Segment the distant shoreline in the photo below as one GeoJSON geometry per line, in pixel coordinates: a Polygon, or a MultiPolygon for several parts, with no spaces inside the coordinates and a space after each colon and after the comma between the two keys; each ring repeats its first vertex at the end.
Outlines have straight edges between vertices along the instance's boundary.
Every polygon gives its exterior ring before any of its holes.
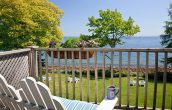
{"type": "MultiPolygon", "coordinates": [[[[139,72],[146,73],[146,68],[144,67],[140,67],[138,70],[139,72]]],[[[149,67],[148,70],[149,73],[155,72],[155,67],[149,67]]],[[[137,72],[137,67],[130,67],[130,72],[137,72]]],[[[122,71],[128,71],[128,67],[124,66],[121,67],[122,71]]],[[[158,72],[164,72],[164,68],[163,67],[159,67],[158,70],[158,72]]],[[[80,67],[78,66],[74,66],[73,69],[74,67],[74,71],[79,71],[80,67]]],[[[82,66],[82,71],[87,71],[88,68],[86,66],[82,66]]],[[[67,66],[67,71],[72,71],[72,66],[67,66]]],[[[167,72],[172,72],[172,67],[168,67],[167,70],[167,72]]],[[[61,66],[60,65],[60,70],[65,70],[65,66],[61,66]]],[[[58,66],[54,66],[53,68],[55,69],[53,70],[58,70],[59,68],[58,66]]],[[[93,70],[91,71],[95,70],[95,67],[89,67],[89,70],[93,70]]],[[[118,70],[119,72],[119,67],[113,67],[114,70],[118,70]]],[[[105,70],[111,70],[110,67],[105,67],[105,70]]],[[[52,70],[52,67],[52,66],[48,66],[48,70],[52,70]]],[[[97,67],[97,71],[99,69],[101,69],[104,67],[99,67],[101,66],[97,67]]],[[[43,69],[46,69],[44,66],[43,69]]]]}

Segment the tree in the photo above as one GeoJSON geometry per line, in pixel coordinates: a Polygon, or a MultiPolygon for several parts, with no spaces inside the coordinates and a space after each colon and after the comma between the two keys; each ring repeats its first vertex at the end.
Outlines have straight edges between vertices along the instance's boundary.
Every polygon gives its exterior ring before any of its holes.
{"type": "Polygon", "coordinates": [[[109,46],[114,47],[118,44],[122,44],[121,38],[125,37],[126,36],[132,36],[138,32],[140,31],[139,26],[135,25],[134,24],[134,20],[130,17],[129,16],[128,20],[124,20],[121,13],[116,10],[114,11],[112,11],[108,9],[109,10],[102,11],[104,10],[99,10],[99,18],[92,17],[88,18],[89,22],[87,25],[88,27],[89,25],[89,32],[93,33],[92,34],[91,37],[97,40],[97,41],[101,47],[107,45],[111,45],[109,46]]]}
{"type": "MultiPolygon", "coordinates": [[[[163,34],[160,36],[161,40],[162,47],[163,46],[166,48],[172,48],[172,4],[170,4],[170,6],[168,10],[168,14],[170,18],[170,20],[165,22],[165,27],[164,25],[165,31],[164,29],[164,34],[163,34]]],[[[171,63],[172,65],[172,57],[171,57],[167,59],[167,63],[171,63]]]]}
{"type": "Polygon", "coordinates": [[[59,30],[60,20],[63,14],[63,11],[61,10],[56,6],[52,3],[47,0],[0,0],[0,48],[4,50],[8,50],[12,49],[23,48],[27,46],[33,45],[37,45],[41,47],[46,47],[48,46],[50,41],[60,42],[62,39],[62,33],[60,29],[59,30]]]}

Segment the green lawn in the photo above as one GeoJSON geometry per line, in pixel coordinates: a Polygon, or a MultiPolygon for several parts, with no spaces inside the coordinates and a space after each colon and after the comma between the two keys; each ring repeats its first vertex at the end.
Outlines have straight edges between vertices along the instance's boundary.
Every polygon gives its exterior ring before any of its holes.
{"type": "MultiPolygon", "coordinates": [[[[153,80],[149,80],[148,85],[148,98],[147,103],[148,101],[148,107],[152,107],[153,105],[153,98],[154,84],[153,80]]],[[[123,77],[122,80],[122,97],[121,102],[122,100],[122,105],[126,105],[127,95],[127,77],[123,77]]],[[[170,108],[171,106],[172,88],[172,83],[167,83],[166,103],[166,108],[170,108]]],[[[161,108],[162,102],[162,92],[163,84],[162,82],[158,82],[157,91],[157,108],[161,108]]],[[[95,89],[94,91],[95,86],[95,82],[94,78],[91,78],[90,81],[90,102],[94,102],[95,98],[94,100],[95,95],[94,97],[95,89]]],[[[135,105],[135,99],[136,87],[134,86],[130,86],[130,105],[135,105]]],[[[144,87],[139,87],[139,106],[144,106],[144,87]]],[[[100,77],[98,80],[98,97],[100,103],[102,99],[102,80],[100,77]]],[[[62,97],[66,97],[66,90],[65,79],[65,75],[63,74],[61,74],[62,82],[62,97]]],[[[84,75],[82,79],[83,83],[83,100],[86,100],[86,96],[87,80],[85,76],[84,75]]],[[[80,100],[80,88],[79,83],[77,83],[75,84],[76,88],[76,99],[80,100]]],[[[58,75],[59,74],[55,73],[55,78],[56,84],[55,82],[56,92],[57,97],[59,94],[58,87],[59,89],[58,79],[58,75]]],[[[69,85],[69,98],[72,99],[72,83],[68,83],[69,85]]],[[[109,84],[110,86],[110,79],[108,78],[106,78],[106,86],[107,88],[109,84]]],[[[118,87],[119,78],[114,78],[114,82],[118,87]]],[[[50,88],[52,91],[52,82],[50,79],[50,88]]],[[[132,76],[131,79],[134,79],[132,76]]],[[[51,73],[50,76],[48,77],[51,77],[51,73]]]]}

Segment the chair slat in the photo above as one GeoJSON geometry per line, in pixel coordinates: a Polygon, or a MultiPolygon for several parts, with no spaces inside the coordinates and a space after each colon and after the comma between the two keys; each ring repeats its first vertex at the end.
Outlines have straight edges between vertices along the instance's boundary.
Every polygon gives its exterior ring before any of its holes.
{"type": "Polygon", "coordinates": [[[0,108],[4,108],[5,106],[5,105],[1,97],[1,94],[0,97],[0,108]]]}
{"type": "Polygon", "coordinates": [[[7,82],[4,77],[0,75],[0,84],[4,91],[1,92],[5,92],[5,94],[11,97],[12,97],[12,95],[7,86],[8,85],[7,82]]]}
{"type": "Polygon", "coordinates": [[[58,110],[65,110],[65,107],[62,102],[58,97],[54,96],[52,98],[55,105],[58,110]]]}
{"type": "Polygon", "coordinates": [[[1,88],[1,83],[0,85],[0,104],[3,108],[4,107],[6,106],[4,102],[3,101],[4,95],[5,93],[2,87],[1,88]]]}
{"type": "Polygon", "coordinates": [[[48,87],[44,84],[40,82],[37,82],[37,85],[41,94],[46,105],[48,109],[57,109],[52,99],[52,96],[48,87]]]}
{"type": "Polygon", "coordinates": [[[37,104],[42,107],[46,108],[45,102],[44,102],[41,94],[39,90],[38,89],[36,82],[36,80],[30,77],[29,76],[26,80],[26,82],[31,92],[31,93],[33,96],[37,104]]]}
{"type": "Polygon", "coordinates": [[[14,99],[18,100],[21,99],[20,94],[16,91],[18,90],[14,90],[16,89],[12,86],[10,85],[8,85],[8,89],[9,89],[11,93],[14,98],[14,99]]]}
{"type": "Polygon", "coordinates": [[[20,88],[19,91],[19,93],[23,102],[28,103],[30,103],[29,100],[25,94],[22,88],[20,88]]]}
{"type": "Polygon", "coordinates": [[[8,85],[9,89],[13,95],[15,100],[13,100],[14,105],[16,109],[17,110],[25,110],[24,104],[21,102],[23,101],[19,92],[20,89],[16,90],[15,89],[13,86],[9,85],[9,87],[8,85]],[[15,97],[16,97],[16,98],[15,99],[15,97]]]}
{"type": "MultiPolygon", "coordinates": [[[[12,102],[14,107],[15,107],[16,110],[21,110],[19,109],[23,110],[22,109],[18,104],[17,100],[20,101],[21,101],[21,98],[17,90],[14,89],[16,88],[12,87],[14,86],[8,85],[8,87],[13,96],[13,100],[11,97],[11,102],[12,102]]],[[[24,108],[23,107],[23,109],[24,109],[24,108]]]]}
{"type": "Polygon", "coordinates": [[[30,103],[34,105],[38,105],[37,104],[32,93],[31,92],[26,82],[26,79],[22,79],[20,82],[21,88],[23,89],[24,93],[26,96],[29,102],[30,103]]]}
{"type": "Polygon", "coordinates": [[[8,87],[8,84],[5,78],[1,75],[0,76],[0,81],[1,91],[0,89],[1,93],[4,93],[2,94],[1,94],[1,98],[3,102],[4,100],[4,104],[7,108],[8,107],[13,110],[14,108],[15,110],[15,108],[11,102],[11,98],[13,98],[13,97],[8,87]]]}

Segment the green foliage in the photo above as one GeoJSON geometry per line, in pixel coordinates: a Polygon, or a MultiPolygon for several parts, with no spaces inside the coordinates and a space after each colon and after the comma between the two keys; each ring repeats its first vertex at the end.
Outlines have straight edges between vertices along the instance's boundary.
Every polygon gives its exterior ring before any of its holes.
{"type": "Polygon", "coordinates": [[[79,38],[71,37],[66,40],[64,44],[61,45],[61,47],[66,48],[84,48],[82,47],[86,48],[95,47],[97,46],[97,43],[92,40],[87,39],[88,37],[84,35],[81,35],[79,38]]]}
{"type": "MultiPolygon", "coordinates": [[[[163,76],[164,72],[160,72],[156,73],[152,72],[154,73],[148,73],[148,78],[154,80],[155,73],[156,75],[157,73],[157,80],[163,82],[163,76]]],[[[171,78],[172,80],[172,74],[169,72],[167,72],[167,80],[168,82],[172,82],[171,78]]],[[[145,75],[144,73],[142,77],[143,77],[144,79],[145,75]]]]}
{"type": "MultiPolygon", "coordinates": [[[[105,76],[106,78],[110,78],[111,76],[111,70],[107,69],[109,70],[105,70],[105,76]]],[[[119,71],[115,70],[113,70],[113,77],[119,77],[119,71]]],[[[102,77],[102,73],[103,73],[102,69],[98,69],[97,73],[98,71],[98,77],[102,77]]],[[[90,70],[90,76],[95,77],[95,71],[94,70],[90,70]]],[[[121,77],[126,77],[127,75],[127,73],[126,72],[122,72],[121,75],[121,77]]],[[[84,71],[82,72],[83,78],[85,76],[86,78],[87,72],[88,71],[84,71]]],[[[69,73],[71,76],[72,72],[73,71],[68,71],[68,75],[69,73]]],[[[75,71],[75,74],[78,75],[79,75],[79,72],[75,71]]],[[[63,71],[61,72],[65,74],[65,71],[63,71]]]]}
{"type": "Polygon", "coordinates": [[[172,46],[172,4],[170,4],[170,7],[168,11],[170,18],[170,20],[165,22],[167,24],[164,26],[165,30],[163,35],[161,35],[161,40],[162,38],[161,44],[167,48],[171,48],[172,46]]]}
{"type": "Polygon", "coordinates": [[[87,25],[88,27],[89,25],[89,32],[93,33],[92,34],[91,38],[96,39],[96,40],[99,44],[100,47],[107,45],[111,45],[109,46],[114,47],[118,44],[123,44],[123,42],[121,40],[122,37],[128,36],[132,36],[138,32],[140,31],[139,26],[135,25],[134,24],[134,20],[130,17],[129,16],[128,20],[124,20],[121,13],[116,10],[114,11],[109,10],[102,11],[104,10],[100,10],[99,13],[99,18],[92,17],[88,18],[89,22],[87,25]]]}
{"type": "Polygon", "coordinates": [[[91,36],[82,34],[81,33],[79,37],[81,41],[82,40],[86,40],[84,41],[91,40],[91,36]]]}
{"type": "Polygon", "coordinates": [[[0,48],[4,50],[8,50],[12,49],[23,48],[27,46],[33,45],[37,45],[41,47],[46,47],[48,46],[50,41],[52,40],[58,42],[62,41],[62,33],[60,29],[59,30],[60,20],[63,14],[63,11],[61,10],[56,6],[52,3],[47,0],[0,0],[0,48]]]}
{"type": "MultiPolygon", "coordinates": [[[[166,23],[164,27],[165,28],[164,35],[163,33],[160,37],[161,39],[161,43],[164,47],[168,48],[172,48],[172,5],[171,3],[168,11],[170,18],[170,20],[165,22],[166,23]]],[[[168,63],[172,64],[172,57],[168,58],[167,64],[168,63]]]]}
{"type": "Polygon", "coordinates": [[[79,38],[71,37],[67,39],[63,45],[64,48],[76,48],[78,46],[75,44],[81,40],[79,38]]]}

